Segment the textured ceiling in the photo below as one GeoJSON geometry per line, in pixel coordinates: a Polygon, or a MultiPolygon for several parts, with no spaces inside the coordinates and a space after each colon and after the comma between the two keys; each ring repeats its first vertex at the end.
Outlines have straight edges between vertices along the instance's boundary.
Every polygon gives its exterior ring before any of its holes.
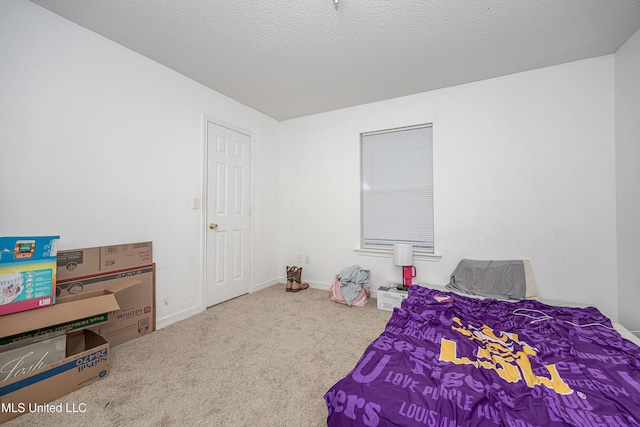
{"type": "Polygon", "coordinates": [[[261,112],[280,120],[427,91],[581,59],[614,53],[640,26],[640,0],[339,0],[337,7],[333,0],[281,0],[269,2],[257,0],[31,0],[35,3],[261,112]]]}

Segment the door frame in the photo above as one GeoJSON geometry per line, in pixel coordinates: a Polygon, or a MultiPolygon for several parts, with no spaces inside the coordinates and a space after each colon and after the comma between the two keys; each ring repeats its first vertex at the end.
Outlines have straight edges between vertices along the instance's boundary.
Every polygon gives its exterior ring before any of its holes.
{"type": "Polygon", "coordinates": [[[254,188],[255,184],[254,161],[254,133],[242,128],[210,116],[202,114],[202,166],[201,181],[202,191],[200,205],[201,209],[200,216],[200,230],[201,256],[200,260],[201,278],[201,307],[204,312],[207,308],[207,239],[208,226],[207,222],[208,214],[207,210],[208,202],[208,163],[207,124],[211,123],[217,126],[223,127],[246,136],[250,137],[250,148],[251,154],[250,158],[249,203],[249,262],[251,267],[249,293],[254,292],[254,249],[255,245],[254,238],[254,188]]]}

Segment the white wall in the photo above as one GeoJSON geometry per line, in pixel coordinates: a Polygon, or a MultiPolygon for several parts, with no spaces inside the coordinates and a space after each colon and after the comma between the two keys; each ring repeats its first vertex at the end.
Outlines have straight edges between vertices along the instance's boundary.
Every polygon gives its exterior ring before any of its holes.
{"type": "Polygon", "coordinates": [[[620,321],[631,330],[640,333],[640,316],[637,311],[640,300],[640,170],[640,79],[640,31],[638,31],[615,53],[616,103],[616,165],[618,264],[619,302],[620,321]]]}
{"type": "Polygon", "coordinates": [[[202,308],[201,254],[202,210],[191,210],[192,197],[202,197],[202,116],[207,115],[253,133],[255,174],[255,244],[254,287],[273,283],[278,279],[277,255],[273,249],[277,236],[278,206],[271,202],[278,196],[277,152],[278,122],[25,0],[5,0],[0,3],[0,162],[1,178],[0,235],[61,235],[61,249],[66,249],[151,240],[157,269],[157,318],[160,326],[197,312],[202,308]]]}
{"type": "Polygon", "coordinates": [[[444,285],[460,259],[531,259],[541,296],[592,303],[615,319],[619,313],[630,321],[638,299],[637,242],[637,157],[637,106],[638,34],[615,55],[616,68],[618,120],[614,120],[614,56],[607,56],[367,105],[280,122],[267,117],[24,0],[0,1],[0,169],[4,178],[0,182],[0,235],[60,234],[62,249],[148,240],[154,241],[154,259],[158,266],[157,286],[158,322],[163,325],[201,310],[201,211],[191,210],[191,198],[202,196],[202,114],[207,115],[253,132],[255,148],[255,245],[254,288],[267,285],[284,276],[284,265],[297,263],[297,254],[311,256],[302,279],[326,288],[336,272],[353,263],[372,269],[373,288],[400,277],[390,258],[361,256],[353,252],[359,241],[359,133],[425,122],[434,122],[436,246],[443,258],[438,262],[416,261],[419,281],[444,285]],[[618,192],[618,243],[616,239],[616,188],[618,192]]]}
{"type": "Polygon", "coordinates": [[[372,270],[372,290],[389,280],[399,280],[401,274],[390,258],[363,256],[353,253],[359,244],[359,133],[428,122],[434,123],[435,240],[441,261],[416,261],[419,282],[444,285],[460,259],[530,259],[541,297],[594,304],[615,320],[617,314],[615,199],[614,59],[611,55],[425,93],[281,122],[280,141],[281,267],[297,262],[297,254],[310,255],[310,264],[304,264],[303,278],[318,287],[326,287],[339,270],[355,263],[372,270]]]}

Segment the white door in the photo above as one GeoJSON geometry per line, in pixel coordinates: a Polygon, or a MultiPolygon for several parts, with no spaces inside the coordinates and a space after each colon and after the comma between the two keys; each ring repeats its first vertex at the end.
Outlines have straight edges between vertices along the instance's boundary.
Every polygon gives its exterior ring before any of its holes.
{"type": "Polygon", "coordinates": [[[207,120],[206,124],[207,186],[206,209],[206,307],[231,299],[249,292],[251,287],[250,242],[251,223],[250,216],[250,207],[251,137],[216,124],[207,120]]]}

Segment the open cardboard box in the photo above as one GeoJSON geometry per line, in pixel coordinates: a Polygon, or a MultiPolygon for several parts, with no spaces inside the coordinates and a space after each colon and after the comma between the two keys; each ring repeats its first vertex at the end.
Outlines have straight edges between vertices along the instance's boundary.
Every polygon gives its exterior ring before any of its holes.
{"type": "Polygon", "coordinates": [[[117,245],[57,251],[57,298],[64,298],[69,295],[76,295],[103,289],[109,289],[114,281],[120,280],[124,277],[137,278],[142,283],[134,288],[117,294],[116,298],[120,308],[114,315],[113,321],[92,326],[91,330],[106,338],[112,347],[155,331],[155,265],[152,261],[152,241],[117,245]]]}
{"type": "Polygon", "coordinates": [[[75,404],[61,404],[52,410],[47,410],[47,404],[84,386],[95,382],[107,376],[109,371],[109,344],[104,338],[89,330],[72,331],[66,335],[67,357],[60,361],[52,363],[19,377],[0,383],[0,424],[26,413],[33,412],[75,412],[75,404]]]}
{"type": "Polygon", "coordinates": [[[46,365],[60,361],[66,357],[66,335],[65,331],[59,331],[18,341],[0,346],[0,386],[5,382],[9,380],[29,373],[46,365]]]}
{"type": "Polygon", "coordinates": [[[2,322],[0,322],[0,345],[39,335],[62,330],[82,329],[113,320],[113,313],[120,308],[116,299],[116,294],[141,283],[136,277],[130,277],[113,281],[108,288],[100,290],[62,297],[58,298],[57,303],[52,306],[2,316],[2,322]]]}
{"type": "Polygon", "coordinates": [[[81,387],[92,383],[106,376],[109,370],[109,342],[103,337],[90,330],[72,330],[85,328],[94,324],[96,318],[104,319],[97,323],[110,322],[115,311],[120,309],[115,297],[118,292],[140,284],[139,280],[130,277],[115,281],[107,289],[59,298],[55,305],[38,309],[3,316],[0,325],[0,342],[11,342],[55,331],[66,330],[66,359],[49,364],[16,378],[0,383],[0,424],[27,412],[35,411],[37,407],[63,396],[81,387]]]}
{"type": "MultiPolygon", "coordinates": [[[[115,312],[113,321],[92,326],[91,330],[106,338],[113,347],[151,332],[155,330],[155,264],[147,265],[105,274],[98,274],[85,278],[71,279],[75,288],[73,293],[62,292],[63,297],[70,295],[82,295],[88,292],[93,292],[111,288],[114,281],[119,281],[125,277],[134,278],[140,281],[139,285],[116,293],[116,299],[120,308],[115,312]]],[[[63,287],[70,282],[62,283],[63,287]]]]}

